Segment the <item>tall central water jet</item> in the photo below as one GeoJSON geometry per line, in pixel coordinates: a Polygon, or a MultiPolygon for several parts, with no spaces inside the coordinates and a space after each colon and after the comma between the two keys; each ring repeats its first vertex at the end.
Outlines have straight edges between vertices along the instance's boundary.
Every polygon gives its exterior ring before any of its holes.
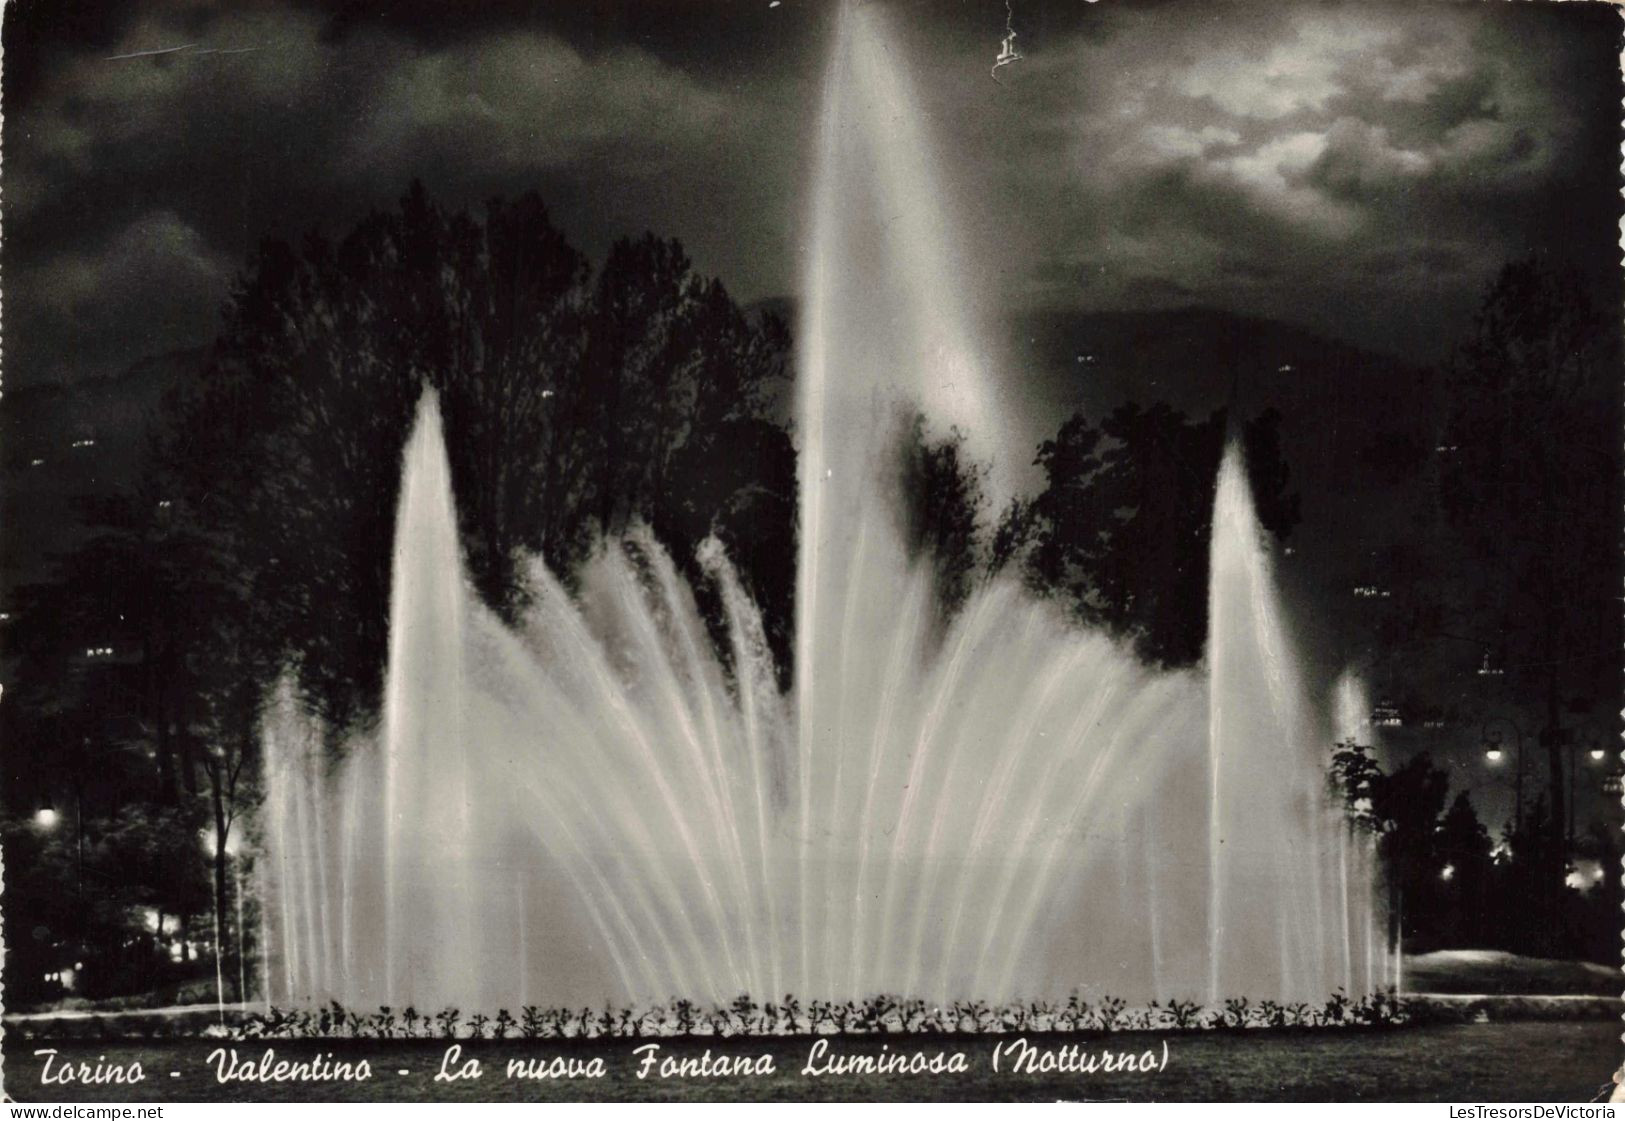
{"type": "Polygon", "coordinates": [[[606,543],[568,592],[539,561],[531,569],[532,608],[520,627],[506,627],[466,590],[437,403],[427,395],[402,465],[384,725],[328,763],[320,731],[285,693],[266,720],[273,1000],[477,1008],[772,994],[847,1001],[889,991],[939,1000],[1049,998],[1077,989],[1139,1000],[1237,995],[1306,1000],[1374,984],[1369,966],[1356,976],[1344,893],[1364,892],[1368,873],[1346,876],[1337,815],[1318,797],[1322,732],[1301,692],[1238,455],[1226,453],[1216,503],[1208,673],[1153,673],[1105,636],[1080,632],[1008,579],[979,587],[951,620],[942,616],[930,565],[908,555],[898,526],[898,439],[916,411],[969,432],[972,448],[1003,449],[975,311],[952,281],[962,273],[910,97],[874,10],[842,10],[821,122],[798,356],[800,513],[794,688],[781,696],[760,617],[714,540],[699,557],[725,608],[729,657],[719,657],[689,589],[649,530],[606,543]]]}
{"type": "MultiPolygon", "coordinates": [[[[891,742],[901,693],[918,688],[917,655],[931,625],[933,600],[928,582],[908,570],[896,505],[899,437],[916,411],[974,436],[972,447],[990,456],[999,446],[997,413],[991,406],[976,313],[956,280],[965,273],[917,109],[877,8],[847,4],[839,12],[819,131],[798,367],[798,430],[800,522],[795,656],[800,817],[813,826],[813,801],[826,797],[849,846],[833,858],[808,860],[799,871],[800,914],[830,937],[802,937],[801,984],[836,971],[832,955],[849,959],[849,976],[860,972],[855,948],[875,915],[888,922],[898,902],[897,884],[887,873],[903,855],[921,806],[922,783],[908,782],[895,834],[870,835],[883,747],[906,752],[918,766],[926,765],[949,698],[941,697],[921,716],[920,739],[913,745],[891,742]],[[859,884],[860,905],[850,917],[851,943],[834,937],[823,876],[859,884]]],[[[951,662],[973,656],[963,648],[943,655],[951,662]]],[[[809,845],[829,848],[830,837],[807,837],[809,845]]]]}

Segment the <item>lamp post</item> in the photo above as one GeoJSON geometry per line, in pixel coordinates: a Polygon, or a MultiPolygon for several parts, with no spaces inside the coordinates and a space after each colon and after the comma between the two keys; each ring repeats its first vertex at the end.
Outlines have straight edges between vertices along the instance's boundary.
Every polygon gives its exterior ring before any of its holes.
{"type": "Polygon", "coordinates": [[[83,922],[84,896],[83,888],[84,870],[84,833],[82,783],[76,773],[74,781],[76,851],[76,886],[81,914],[81,922],[83,922]]]}
{"type": "MultiPolygon", "coordinates": [[[[1577,813],[1576,792],[1576,781],[1578,770],[1579,742],[1571,739],[1570,743],[1568,815],[1567,826],[1567,850],[1571,858],[1575,850],[1575,830],[1577,813]]],[[[1587,757],[1592,764],[1600,764],[1606,757],[1606,750],[1594,742],[1587,750],[1587,757]]]]}
{"type": "Polygon", "coordinates": [[[1515,811],[1514,824],[1515,832],[1521,832],[1523,823],[1523,780],[1524,766],[1523,753],[1524,737],[1520,726],[1510,718],[1498,717],[1485,722],[1482,729],[1485,759],[1492,765],[1498,765],[1504,756],[1501,733],[1498,729],[1491,731],[1495,724],[1504,724],[1513,730],[1515,738],[1515,773],[1514,777],[1515,795],[1515,811]]]}

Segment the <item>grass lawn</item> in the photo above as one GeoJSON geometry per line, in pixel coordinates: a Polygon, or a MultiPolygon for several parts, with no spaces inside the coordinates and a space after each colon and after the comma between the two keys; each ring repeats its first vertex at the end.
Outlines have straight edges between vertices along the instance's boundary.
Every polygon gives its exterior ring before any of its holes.
{"type": "Polygon", "coordinates": [[[1600,1092],[1621,1060],[1620,1025],[1613,1021],[1441,1025],[1383,1030],[1259,1031],[1028,1037],[1037,1048],[1074,1046],[1091,1053],[1154,1053],[1159,1065],[1165,1040],[1168,1058],[1165,1070],[1027,1074],[991,1070],[992,1048],[1006,1037],[900,1036],[829,1039],[832,1054],[924,1053],[964,1053],[966,1073],[803,1076],[811,1041],[805,1038],[660,1040],[662,1057],[774,1055],[773,1074],[638,1080],[634,1039],[607,1044],[518,1040],[463,1042],[462,1059],[478,1058],[485,1074],[478,1080],[435,1082],[446,1044],[439,1041],[250,1041],[162,1040],[142,1044],[5,1040],[5,1092],[18,1101],[581,1100],[1160,1100],[1286,1100],[1587,1101],[1600,1092]],[[274,1047],[277,1059],[308,1060],[319,1051],[338,1061],[368,1061],[373,1077],[366,1082],[218,1082],[206,1055],[217,1046],[235,1047],[240,1060],[257,1063],[267,1047],[274,1047]],[[57,1047],[56,1062],[140,1063],[146,1080],[134,1085],[42,1085],[38,1048],[57,1047]],[[550,1059],[556,1056],[604,1059],[605,1075],[597,1079],[525,1081],[504,1076],[509,1059],[550,1059]]]}

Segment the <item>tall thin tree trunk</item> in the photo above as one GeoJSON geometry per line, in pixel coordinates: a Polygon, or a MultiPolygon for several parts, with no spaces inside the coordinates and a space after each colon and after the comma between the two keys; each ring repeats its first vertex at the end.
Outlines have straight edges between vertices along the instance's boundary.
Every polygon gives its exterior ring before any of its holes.
{"type": "Polygon", "coordinates": [[[177,791],[173,747],[170,741],[166,694],[163,685],[164,676],[150,636],[143,639],[143,658],[150,712],[155,732],[155,748],[158,787],[157,800],[163,804],[172,804],[176,801],[177,791]]]}

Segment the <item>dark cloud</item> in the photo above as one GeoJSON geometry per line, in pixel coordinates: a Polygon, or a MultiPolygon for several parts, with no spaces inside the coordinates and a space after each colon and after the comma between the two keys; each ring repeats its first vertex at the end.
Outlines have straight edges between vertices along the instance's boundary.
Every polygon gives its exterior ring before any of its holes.
{"type": "MultiPolygon", "coordinates": [[[[152,317],[149,307],[115,299],[118,283],[76,285],[108,296],[99,307],[79,298],[75,306],[111,344],[123,331],[126,345],[63,348],[61,277],[122,266],[110,247],[142,215],[163,212],[196,234],[214,258],[237,263],[265,235],[296,236],[311,225],[339,230],[369,208],[390,205],[414,176],[451,203],[477,204],[490,196],[540,188],[571,235],[599,254],[612,237],[651,228],[684,237],[699,264],[757,296],[783,292],[785,272],[752,266],[790,256],[788,209],[800,157],[798,130],[772,127],[807,98],[791,68],[765,80],[742,69],[678,65],[638,44],[656,30],[617,40],[605,34],[590,50],[535,17],[497,7],[439,31],[398,9],[354,19],[318,6],[258,4],[228,10],[159,4],[103,7],[100,20],[58,24],[33,6],[6,21],[8,55],[30,55],[36,63],[16,85],[7,66],[7,155],[8,375],[18,381],[102,374],[130,362],[161,336],[165,347],[194,343],[209,333],[230,269],[190,316],[152,317]]],[[[157,261],[149,279],[154,290],[197,298],[190,273],[170,273],[157,261]]]]}

